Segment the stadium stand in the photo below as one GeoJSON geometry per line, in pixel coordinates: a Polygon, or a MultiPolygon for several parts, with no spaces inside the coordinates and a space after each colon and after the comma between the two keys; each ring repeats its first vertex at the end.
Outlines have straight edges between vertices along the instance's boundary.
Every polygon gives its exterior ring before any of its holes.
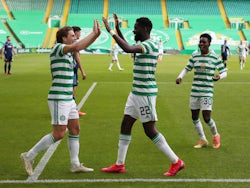
{"type": "Polygon", "coordinates": [[[47,1],[43,0],[36,1],[36,2],[35,4],[33,0],[24,0],[20,1],[16,0],[6,0],[6,2],[8,5],[10,9],[10,10],[15,11],[29,11],[44,10],[46,9],[46,5],[47,1]]]}
{"type": "Polygon", "coordinates": [[[249,8],[250,8],[249,1],[245,0],[240,1],[230,0],[224,0],[223,3],[226,10],[228,16],[231,17],[242,17],[247,19],[248,20],[250,19],[249,8]]]}
{"type": "MultiPolygon", "coordinates": [[[[1,21],[0,26],[0,44],[1,42],[0,46],[2,44],[6,41],[6,36],[11,36],[10,32],[6,29],[3,23],[1,21]]],[[[12,42],[14,46],[17,46],[18,45],[15,40],[12,39],[12,42]]]]}
{"type": "Polygon", "coordinates": [[[53,1],[53,3],[52,10],[50,15],[52,16],[57,15],[61,16],[63,14],[63,10],[65,2],[65,0],[57,0],[53,1]]]}
{"type": "Polygon", "coordinates": [[[109,8],[108,13],[109,11],[109,16],[112,16],[112,13],[116,13],[120,16],[124,18],[128,22],[128,26],[132,27],[135,22],[136,18],[144,16],[149,16],[154,26],[158,27],[156,28],[163,27],[162,9],[161,6],[160,1],[145,0],[143,1],[129,0],[123,1],[109,0],[109,8]]]}
{"type": "MultiPolygon", "coordinates": [[[[78,26],[82,28],[82,37],[83,37],[89,33],[92,29],[93,25],[93,18],[96,18],[100,20],[103,14],[104,5],[104,1],[102,0],[94,0],[96,1],[88,0],[71,0],[70,9],[67,22],[67,25],[72,26],[78,26]]],[[[106,45],[102,46],[101,48],[105,48],[111,43],[109,39],[109,42],[106,42],[106,45]]],[[[94,46],[93,45],[89,47],[91,48],[94,46]]],[[[97,46],[96,48],[100,48],[100,46],[99,47],[97,46]]]]}
{"type": "MultiPolygon", "coordinates": [[[[216,0],[208,1],[203,0],[195,1],[189,1],[181,0],[177,1],[173,0],[166,0],[168,15],[170,22],[170,28],[164,28],[162,12],[161,1],[153,1],[147,0],[142,2],[140,1],[131,0],[121,1],[109,0],[108,13],[108,17],[112,17],[112,12],[117,12],[122,22],[127,21],[127,27],[132,30],[135,20],[140,16],[148,16],[152,20],[155,30],[160,31],[168,36],[168,42],[164,44],[164,49],[177,49],[190,51],[197,48],[197,43],[190,45],[190,39],[203,32],[208,31],[214,34],[215,39],[212,47],[218,51],[223,40],[218,36],[223,36],[231,41],[236,41],[242,39],[237,29],[227,30],[221,14],[220,8],[216,0]],[[184,29],[185,23],[188,24],[188,29],[184,29]],[[178,45],[178,41],[184,42],[178,45]],[[180,30],[180,32],[176,32],[176,30],[180,30]],[[181,40],[176,40],[180,38],[181,40]]],[[[79,7],[73,9],[73,5],[72,7],[68,22],[71,25],[76,25],[81,18],[91,18],[91,14],[83,10],[79,10],[79,7]],[[72,14],[73,10],[77,10],[77,14],[72,14]],[[84,13],[84,15],[79,15],[78,12],[84,13]]],[[[91,11],[93,3],[89,2],[88,1],[86,9],[91,11]]],[[[98,3],[97,10],[98,8],[100,13],[104,3],[98,3]]],[[[93,23],[89,22],[84,22],[87,27],[91,27],[93,23]]],[[[80,7],[81,0],[74,0],[73,3],[77,2],[80,7]]]]}
{"type": "MultiPolygon", "coordinates": [[[[250,0],[237,1],[231,0],[213,0],[209,1],[205,0],[146,0],[142,1],[132,0],[70,0],[41,0],[37,1],[31,0],[2,0],[0,4],[0,18],[4,21],[0,25],[0,42],[5,41],[7,35],[12,35],[16,40],[12,42],[18,46],[21,42],[25,47],[36,48],[43,45],[44,48],[51,47],[55,41],[55,36],[57,29],[65,24],[70,26],[77,25],[81,27],[83,33],[82,37],[89,33],[93,25],[93,18],[97,18],[100,20],[103,15],[108,17],[112,23],[112,13],[116,12],[119,17],[122,31],[125,33],[129,43],[134,43],[133,38],[133,28],[136,18],[146,16],[150,18],[153,23],[152,37],[155,41],[161,38],[164,42],[164,50],[181,50],[186,54],[197,48],[197,37],[203,32],[208,32],[214,36],[212,46],[215,50],[219,50],[222,42],[225,38],[229,40],[229,45],[235,45],[240,39],[249,40],[250,20],[250,0]],[[168,19],[169,27],[165,25],[166,18],[168,19]],[[14,19],[9,18],[11,12],[14,19]],[[229,28],[227,26],[226,20],[228,18],[229,28]],[[48,19],[50,23],[46,23],[48,19]],[[8,9],[6,11],[6,4],[8,9]]],[[[100,48],[109,49],[111,45],[111,38],[104,29],[102,34],[98,42],[93,44],[90,48],[100,48]]]]}
{"type": "Polygon", "coordinates": [[[224,4],[224,6],[230,21],[232,22],[231,25],[233,28],[238,27],[240,28],[238,29],[249,29],[250,14],[249,13],[250,8],[249,1],[247,5],[246,1],[236,1],[228,0],[223,2],[224,4]],[[238,21],[239,25],[237,26],[236,22],[237,23],[238,21]]]}
{"type": "Polygon", "coordinates": [[[15,0],[6,0],[6,4],[13,14],[15,18],[15,19],[11,20],[11,19],[7,20],[6,18],[5,26],[10,33],[15,39],[17,44],[17,46],[24,47],[37,47],[42,44],[43,39],[45,35],[45,31],[47,27],[47,25],[42,23],[44,12],[46,8],[47,2],[46,0],[42,0],[34,4],[32,0],[25,0],[21,1],[15,0]]]}
{"type": "Polygon", "coordinates": [[[244,30],[244,33],[246,37],[246,39],[249,43],[250,45],[250,29],[246,30],[244,30]]]}
{"type": "Polygon", "coordinates": [[[38,20],[40,21],[35,23],[26,19],[28,18],[26,16],[22,16],[24,15],[22,11],[21,12],[17,11],[13,11],[15,16],[19,19],[8,21],[8,23],[10,26],[15,32],[15,33],[26,48],[37,47],[42,45],[44,37],[45,37],[45,32],[47,28],[47,25],[42,23],[43,17],[43,12],[39,11],[26,11],[34,20],[38,20]]]}
{"type": "Polygon", "coordinates": [[[93,18],[101,18],[103,14],[103,7],[104,1],[102,0],[98,0],[94,1],[90,0],[71,0],[69,16],[68,17],[67,25],[72,26],[77,25],[81,27],[92,28],[93,24],[93,18]]]}
{"type": "MultiPolygon", "coordinates": [[[[204,0],[196,1],[189,1],[179,0],[178,2],[173,0],[167,0],[167,4],[168,12],[170,20],[176,18],[183,20],[187,20],[189,24],[190,28],[188,29],[184,29],[181,27],[176,29],[180,29],[180,33],[183,43],[184,49],[185,49],[184,53],[189,52],[197,48],[198,41],[197,37],[204,32],[209,32],[213,37],[212,43],[211,47],[216,51],[220,51],[220,46],[223,42],[224,38],[229,40],[229,45],[234,45],[237,43],[234,41],[239,41],[240,39],[244,39],[244,31],[237,31],[243,29],[243,27],[234,27],[231,29],[227,29],[226,26],[222,18],[222,14],[218,2],[220,1],[208,1],[204,0]]],[[[235,10],[237,3],[234,1],[222,1],[225,5],[225,9],[226,15],[230,7],[233,11],[235,15],[241,15],[239,8],[237,13],[235,10]]],[[[240,5],[241,4],[245,4],[250,1],[241,1],[240,5]]],[[[229,15],[233,15],[231,12],[229,15]]]]}
{"type": "MultiPolygon", "coordinates": [[[[78,25],[78,26],[90,29],[93,25],[93,18],[101,18],[107,11],[107,16],[112,19],[112,15],[115,11],[117,13],[121,22],[122,30],[129,35],[133,33],[132,32],[136,18],[143,16],[147,16],[150,15],[150,19],[152,20],[154,27],[164,29],[163,22],[160,0],[156,2],[151,0],[139,1],[132,0],[122,1],[108,0],[108,5],[106,8],[105,5],[104,0],[99,0],[93,1],[89,0],[85,1],[81,0],[72,0],[71,3],[70,13],[68,17],[67,25],[78,25]]],[[[102,35],[103,37],[108,36],[107,42],[104,44],[104,48],[110,48],[111,42],[110,36],[105,33],[102,35]]],[[[95,43],[89,47],[91,48],[95,48],[95,43]]],[[[135,42],[132,40],[127,41],[131,44],[135,42]]],[[[176,48],[176,42],[175,45],[176,48]]]]}
{"type": "Polygon", "coordinates": [[[102,14],[103,10],[103,6],[104,2],[103,0],[94,0],[96,1],[90,0],[71,0],[70,11],[71,14],[102,14]]]}
{"type": "Polygon", "coordinates": [[[211,0],[210,1],[206,0],[193,1],[181,0],[175,1],[177,0],[167,0],[168,13],[171,15],[177,15],[175,16],[182,15],[200,15],[198,16],[205,15],[220,15],[220,13],[219,9],[217,5],[217,1],[211,0]]]}
{"type": "MultiPolygon", "coordinates": [[[[3,44],[6,40],[6,36],[11,36],[11,34],[7,28],[5,27],[5,23],[8,18],[8,15],[6,11],[5,11],[3,6],[1,2],[0,5],[0,17],[1,21],[0,26],[0,43],[3,44]]],[[[12,42],[16,47],[18,45],[14,39],[12,42]]]]}
{"type": "Polygon", "coordinates": [[[93,24],[93,18],[100,18],[102,17],[103,9],[103,0],[97,0],[93,2],[92,0],[71,0],[69,16],[68,18],[67,25],[74,26],[72,25],[77,25],[81,27],[83,27],[92,28],[93,24]]]}
{"type": "Polygon", "coordinates": [[[145,0],[142,2],[143,1],[131,0],[121,1],[113,0],[109,0],[109,12],[112,13],[116,12],[120,14],[137,15],[137,16],[146,15],[160,15],[162,14],[161,10],[161,6],[160,1],[145,0]]]}

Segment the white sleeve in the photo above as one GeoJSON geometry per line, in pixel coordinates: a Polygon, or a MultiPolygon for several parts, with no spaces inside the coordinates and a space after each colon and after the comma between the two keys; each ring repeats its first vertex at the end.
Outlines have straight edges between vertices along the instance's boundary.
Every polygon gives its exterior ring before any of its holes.
{"type": "Polygon", "coordinates": [[[220,77],[220,79],[226,78],[227,76],[227,72],[225,72],[227,71],[223,72],[219,75],[220,77]]]}
{"type": "Polygon", "coordinates": [[[182,79],[188,72],[188,71],[185,67],[179,75],[179,76],[177,77],[182,79]]]}

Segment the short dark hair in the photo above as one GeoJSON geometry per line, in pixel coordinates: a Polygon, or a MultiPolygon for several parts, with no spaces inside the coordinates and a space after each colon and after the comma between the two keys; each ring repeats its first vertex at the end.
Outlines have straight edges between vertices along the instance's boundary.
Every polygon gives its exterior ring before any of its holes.
{"type": "Polygon", "coordinates": [[[140,26],[145,27],[148,32],[150,33],[153,26],[151,21],[146,17],[143,17],[136,19],[136,21],[140,26]]]}
{"type": "Polygon", "coordinates": [[[212,38],[208,33],[204,33],[200,35],[200,39],[201,38],[203,37],[208,39],[209,43],[211,43],[212,39],[212,38]]]}
{"type": "Polygon", "coordinates": [[[68,26],[65,26],[61,28],[57,31],[56,37],[57,43],[63,43],[63,42],[62,38],[65,37],[69,36],[68,35],[68,32],[71,30],[73,30],[73,28],[68,26]]]}
{"type": "Polygon", "coordinates": [[[81,31],[81,28],[77,26],[72,26],[74,33],[78,31],[81,31]]]}

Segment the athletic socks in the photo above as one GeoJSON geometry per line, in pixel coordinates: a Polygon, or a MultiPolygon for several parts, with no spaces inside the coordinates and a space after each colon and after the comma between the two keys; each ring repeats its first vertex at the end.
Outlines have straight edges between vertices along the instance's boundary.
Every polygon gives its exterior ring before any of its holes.
{"type": "Polygon", "coordinates": [[[216,125],[213,119],[211,118],[209,122],[206,124],[208,125],[213,136],[216,136],[218,133],[216,125]]]}
{"type": "Polygon", "coordinates": [[[11,68],[11,64],[8,64],[8,67],[7,66],[6,62],[4,65],[4,69],[5,73],[10,73],[11,68]],[[8,72],[7,69],[7,67],[8,68],[8,72]]]}
{"type": "Polygon", "coordinates": [[[108,69],[111,70],[114,63],[112,62],[111,62],[108,69]]]}
{"type": "Polygon", "coordinates": [[[46,135],[34,146],[28,151],[27,156],[28,159],[32,160],[42,151],[48,148],[49,148],[49,146],[56,142],[52,135],[53,134],[48,134],[46,135]]]}
{"type": "Polygon", "coordinates": [[[205,140],[206,140],[206,136],[205,136],[201,121],[200,120],[200,119],[196,120],[193,120],[193,123],[197,133],[199,135],[200,139],[205,140]]]}
{"type": "Polygon", "coordinates": [[[122,70],[122,67],[121,69],[120,64],[118,60],[117,63],[116,63],[119,70],[122,70]]]}
{"type": "Polygon", "coordinates": [[[4,66],[4,70],[6,74],[7,72],[7,64],[5,62],[4,66]]]}
{"type": "MultiPolygon", "coordinates": [[[[47,134],[34,146],[28,151],[27,156],[28,159],[33,160],[38,154],[44,150],[49,148],[52,144],[56,142],[52,135],[53,134],[47,134]]],[[[78,158],[79,152],[79,147],[80,149],[79,142],[79,135],[75,136],[73,135],[69,135],[68,138],[68,145],[70,156],[71,164],[78,165],[78,166],[80,165],[79,156],[78,158]]]]}
{"type": "MultiPolygon", "coordinates": [[[[116,64],[119,70],[123,70],[120,66],[119,60],[118,62],[117,60],[116,64]]],[[[112,70],[112,68],[114,64],[115,63],[111,62],[108,69],[111,70],[112,70]]]]}
{"type": "MultiPolygon", "coordinates": [[[[205,136],[203,128],[200,120],[198,119],[199,120],[194,120],[193,123],[195,127],[196,131],[202,140],[206,140],[206,136],[205,136]]],[[[216,125],[213,119],[211,118],[209,122],[206,124],[208,125],[211,132],[213,136],[217,135],[218,133],[216,125]]]]}
{"type": "MultiPolygon", "coordinates": [[[[178,157],[176,155],[169,146],[165,139],[165,137],[160,133],[158,133],[152,140],[159,149],[169,158],[172,163],[176,163],[178,161],[178,157]]],[[[118,165],[124,164],[129,144],[130,144],[131,139],[131,135],[128,135],[120,134],[118,146],[118,155],[116,163],[118,165]]]]}
{"type": "Polygon", "coordinates": [[[125,162],[127,152],[131,139],[131,135],[128,135],[120,134],[119,138],[118,149],[118,154],[116,164],[119,165],[124,164],[125,162]]]}
{"type": "Polygon", "coordinates": [[[68,138],[68,145],[70,156],[70,160],[72,165],[80,166],[78,165],[80,165],[79,156],[79,151],[80,147],[79,140],[79,135],[69,135],[68,138]]]}
{"type": "Polygon", "coordinates": [[[152,140],[155,144],[164,154],[166,156],[170,159],[171,163],[174,164],[178,162],[178,158],[171,148],[170,147],[167,142],[164,136],[160,133],[158,133],[152,140]]]}
{"type": "Polygon", "coordinates": [[[11,64],[9,64],[8,67],[8,73],[10,73],[11,68],[11,64]]]}

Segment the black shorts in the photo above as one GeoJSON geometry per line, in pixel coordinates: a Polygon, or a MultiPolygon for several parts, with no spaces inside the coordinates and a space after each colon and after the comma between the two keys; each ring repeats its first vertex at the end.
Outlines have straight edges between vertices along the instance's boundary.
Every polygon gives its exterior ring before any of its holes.
{"type": "Polygon", "coordinates": [[[4,61],[7,62],[12,62],[13,61],[12,56],[5,56],[5,57],[4,61]]]}
{"type": "Polygon", "coordinates": [[[228,59],[228,55],[224,53],[220,54],[222,55],[222,60],[227,60],[228,59]]]}

